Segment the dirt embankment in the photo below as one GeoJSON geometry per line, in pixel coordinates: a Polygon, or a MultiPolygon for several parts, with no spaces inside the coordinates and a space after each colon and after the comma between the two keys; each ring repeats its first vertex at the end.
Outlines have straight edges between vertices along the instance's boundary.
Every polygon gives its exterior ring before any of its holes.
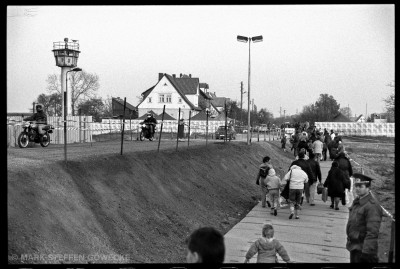
{"type": "MultiPolygon", "coordinates": [[[[98,259],[91,262],[96,263],[128,262],[133,263],[176,263],[185,262],[186,252],[185,239],[195,229],[201,226],[214,226],[223,233],[227,232],[251,210],[259,198],[259,190],[254,182],[258,166],[263,156],[274,153],[255,143],[249,147],[244,143],[220,143],[177,151],[127,153],[123,155],[110,154],[69,162],[68,167],[61,161],[53,162],[31,161],[23,166],[8,164],[8,255],[14,258],[9,263],[59,263],[60,259],[53,255],[75,254],[81,257],[61,258],[62,263],[85,263],[90,260],[81,261],[82,257],[92,257],[97,254],[113,254],[123,256],[125,260],[108,259],[103,261],[98,259]],[[33,255],[45,254],[44,258],[23,260],[17,258],[24,254],[33,255]]],[[[274,159],[273,164],[283,163],[274,159]]]]}

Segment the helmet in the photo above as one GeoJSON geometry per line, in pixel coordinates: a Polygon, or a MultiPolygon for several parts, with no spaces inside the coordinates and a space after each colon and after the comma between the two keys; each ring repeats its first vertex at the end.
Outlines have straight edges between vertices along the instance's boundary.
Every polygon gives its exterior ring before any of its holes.
{"type": "Polygon", "coordinates": [[[147,117],[151,117],[153,115],[151,114],[153,113],[149,112],[147,113],[147,117]]]}
{"type": "Polygon", "coordinates": [[[43,105],[39,103],[38,104],[37,103],[35,107],[37,111],[42,111],[43,109],[43,105]]]}

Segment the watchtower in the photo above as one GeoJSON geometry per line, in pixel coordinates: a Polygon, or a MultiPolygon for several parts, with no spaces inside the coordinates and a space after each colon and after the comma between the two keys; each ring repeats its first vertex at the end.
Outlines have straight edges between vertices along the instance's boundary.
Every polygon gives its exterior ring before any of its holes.
{"type": "Polygon", "coordinates": [[[69,42],[69,38],[64,38],[65,41],[53,42],[53,51],[56,63],[56,66],[61,67],[61,81],[62,103],[62,114],[64,117],[64,113],[68,116],[68,110],[71,106],[71,101],[68,97],[68,93],[66,77],[68,71],[77,66],[77,63],[80,51],[79,50],[79,44],[78,40],[70,40],[73,42],[69,42]]]}

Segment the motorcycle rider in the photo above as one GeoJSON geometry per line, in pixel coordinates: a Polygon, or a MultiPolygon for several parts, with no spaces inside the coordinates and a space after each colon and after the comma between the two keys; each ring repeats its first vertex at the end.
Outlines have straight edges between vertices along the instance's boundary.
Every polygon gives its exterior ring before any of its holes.
{"type": "Polygon", "coordinates": [[[24,118],[23,120],[26,121],[36,121],[37,126],[39,134],[44,134],[44,132],[42,129],[47,123],[47,116],[45,112],[43,110],[43,105],[39,103],[35,106],[37,112],[32,115],[32,116],[24,118]]]}
{"type": "Polygon", "coordinates": [[[148,111],[147,116],[145,120],[139,124],[146,124],[146,126],[149,126],[150,130],[151,137],[153,137],[155,132],[155,127],[157,123],[157,121],[153,116],[151,112],[149,112],[148,111]]]}

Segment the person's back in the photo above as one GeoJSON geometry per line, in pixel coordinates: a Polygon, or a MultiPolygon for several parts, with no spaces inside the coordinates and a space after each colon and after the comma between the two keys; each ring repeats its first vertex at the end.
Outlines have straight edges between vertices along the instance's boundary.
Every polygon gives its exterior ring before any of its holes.
{"type": "Polygon", "coordinates": [[[262,231],[262,237],[256,240],[250,247],[248,251],[245,256],[245,263],[248,263],[251,258],[257,253],[257,263],[276,263],[278,262],[276,254],[279,254],[285,262],[291,262],[286,250],[283,246],[278,240],[274,238],[274,230],[271,224],[264,224],[262,231]]]}
{"type": "Polygon", "coordinates": [[[350,161],[346,156],[345,152],[340,152],[336,158],[335,157],[335,161],[338,163],[339,169],[341,169],[348,179],[353,175],[353,173],[352,166],[350,161]]]}
{"type": "Polygon", "coordinates": [[[288,181],[290,177],[290,183],[289,188],[292,189],[303,189],[304,187],[304,183],[308,182],[308,177],[306,173],[300,167],[296,165],[291,165],[290,170],[284,177],[282,180],[282,182],[287,182],[287,179],[288,181]]]}
{"type": "Polygon", "coordinates": [[[300,167],[307,175],[309,180],[314,181],[315,181],[315,176],[313,173],[307,160],[304,160],[305,152],[304,150],[303,150],[299,152],[299,159],[292,162],[290,166],[291,167],[294,165],[296,165],[300,167]]]}

